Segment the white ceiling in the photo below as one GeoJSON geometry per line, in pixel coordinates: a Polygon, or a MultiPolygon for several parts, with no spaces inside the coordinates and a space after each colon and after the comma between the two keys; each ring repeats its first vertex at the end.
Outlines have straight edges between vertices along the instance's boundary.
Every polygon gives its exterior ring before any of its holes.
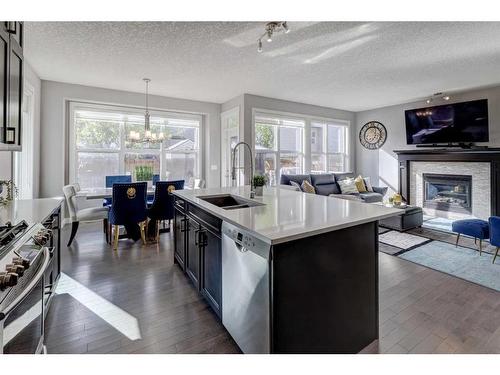
{"type": "Polygon", "coordinates": [[[335,22],[288,22],[292,31],[288,34],[277,35],[271,44],[264,41],[264,52],[258,54],[256,40],[264,32],[264,22],[26,22],[25,57],[42,79],[138,92],[144,91],[143,77],[151,77],[150,92],[159,95],[221,103],[243,93],[248,93],[348,110],[357,111],[416,100],[436,92],[450,92],[479,87],[500,84],[500,23],[476,22],[472,23],[446,22],[429,23],[403,22],[378,23],[374,22],[353,23],[335,22]]]}

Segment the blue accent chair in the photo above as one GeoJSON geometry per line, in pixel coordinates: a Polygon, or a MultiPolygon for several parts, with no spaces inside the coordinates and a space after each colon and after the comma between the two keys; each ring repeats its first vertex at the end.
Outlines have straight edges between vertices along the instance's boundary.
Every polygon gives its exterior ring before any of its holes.
{"type": "Polygon", "coordinates": [[[137,183],[114,183],[112,195],[113,203],[109,210],[108,219],[109,224],[113,226],[114,232],[114,237],[113,248],[116,250],[118,246],[119,232],[119,225],[125,226],[129,235],[139,224],[140,236],[144,244],[146,244],[146,237],[145,232],[147,217],[147,207],[146,203],[147,187],[147,182],[139,182],[137,183]]]}
{"type": "Polygon", "coordinates": [[[167,220],[171,221],[174,217],[174,196],[170,193],[175,190],[182,190],[184,187],[184,180],[178,180],[174,181],[157,181],[156,186],[154,200],[151,206],[148,210],[148,217],[151,219],[150,226],[154,226],[156,230],[156,240],[159,241],[159,233],[160,221],[167,220]]]}
{"type": "Polygon", "coordinates": [[[479,252],[481,256],[482,250],[482,240],[490,238],[490,232],[488,222],[484,220],[478,219],[465,219],[463,220],[457,220],[452,223],[452,231],[457,233],[456,246],[458,246],[459,239],[461,234],[469,236],[474,238],[476,243],[479,238],[479,252]]]}
{"type": "MultiPolygon", "coordinates": [[[[130,175],[111,175],[105,177],[105,187],[108,188],[112,188],[114,183],[131,183],[132,181],[132,176],[130,175]]],[[[103,206],[109,206],[113,203],[111,198],[106,198],[104,199],[103,200],[103,206]]]]}
{"type": "Polygon", "coordinates": [[[500,246],[500,217],[496,216],[493,216],[489,218],[490,240],[490,244],[496,247],[496,250],[492,263],[495,263],[495,261],[498,255],[500,246]]]}

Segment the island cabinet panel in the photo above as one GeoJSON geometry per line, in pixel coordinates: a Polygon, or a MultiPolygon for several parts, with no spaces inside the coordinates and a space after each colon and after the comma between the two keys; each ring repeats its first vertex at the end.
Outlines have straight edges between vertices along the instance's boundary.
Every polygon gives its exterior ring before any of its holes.
{"type": "Polygon", "coordinates": [[[357,353],[378,338],[378,226],[376,221],[272,246],[272,292],[271,303],[272,319],[271,352],[276,353],[357,353]]]}
{"type": "Polygon", "coordinates": [[[179,264],[182,270],[185,270],[186,248],[187,239],[186,238],[186,229],[188,225],[186,216],[183,211],[176,207],[175,206],[174,227],[174,261],[179,264]]]}
{"type": "Polygon", "coordinates": [[[174,230],[174,250],[175,262],[179,265],[215,312],[220,319],[222,315],[222,271],[221,230],[222,221],[216,217],[191,204],[186,203],[176,196],[175,207],[174,230]]]}
{"type": "Polygon", "coordinates": [[[201,292],[207,301],[219,317],[221,317],[222,293],[222,263],[221,240],[220,234],[215,233],[205,228],[200,232],[202,248],[202,265],[201,292]]]}
{"type": "Polygon", "coordinates": [[[193,283],[198,290],[200,286],[199,280],[200,278],[200,247],[199,242],[201,225],[194,219],[190,217],[187,223],[188,236],[187,237],[186,269],[186,273],[193,283]]]}

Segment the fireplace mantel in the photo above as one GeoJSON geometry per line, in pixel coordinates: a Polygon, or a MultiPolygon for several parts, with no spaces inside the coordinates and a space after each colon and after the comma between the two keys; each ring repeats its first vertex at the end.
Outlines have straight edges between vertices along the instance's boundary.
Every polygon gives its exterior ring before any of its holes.
{"type": "Polygon", "coordinates": [[[500,148],[478,148],[474,149],[422,149],[394,150],[398,157],[399,175],[399,192],[408,203],[410,200],[410,163],[415,161],[438,162],[488,162],[491,166],[491,177],[490,181],[491,185],[491,211],[492,215],[500,215],[500,148]]]}

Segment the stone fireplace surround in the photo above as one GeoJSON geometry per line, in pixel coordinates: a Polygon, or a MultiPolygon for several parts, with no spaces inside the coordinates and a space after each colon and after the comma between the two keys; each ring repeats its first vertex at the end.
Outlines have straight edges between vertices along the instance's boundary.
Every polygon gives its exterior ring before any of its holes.
{"type": "MultiPolygon", "coordinates": [[[[423,174],[430,173],[444,175],[468,175],[472,176],[472,216],[486,220],[491,214],[491,190],[490,192],[491,180],[490,162],[430,162],[410,161],[410,204],[423,207],[424,185],[424,181],[423,174]]],[[[436,209],[428,208],[424,208],[424,212],[428,215],[456,219],[471,217],[471,215],[466,213],[459,213],[451,211],[443,211],[436,209]]]]}
{"type": "MultiPolygon", "coordinates": [[[[500,148],[449,149],[441,149],[418,148],[409,150],[394,150],[398,157],[399,173],[399,184],[398,188],[404,199],[412,204],[423,205],[422,174],[427,173],[464,175],[471,175],[473,184],[472,191],[472,202],[473,216],[484,219],[492,215],[500,217],[500,148]]],[[[447,212],[427,212],[431,215],[449,217],[453,219],[464,217],[447,212]]]]}

